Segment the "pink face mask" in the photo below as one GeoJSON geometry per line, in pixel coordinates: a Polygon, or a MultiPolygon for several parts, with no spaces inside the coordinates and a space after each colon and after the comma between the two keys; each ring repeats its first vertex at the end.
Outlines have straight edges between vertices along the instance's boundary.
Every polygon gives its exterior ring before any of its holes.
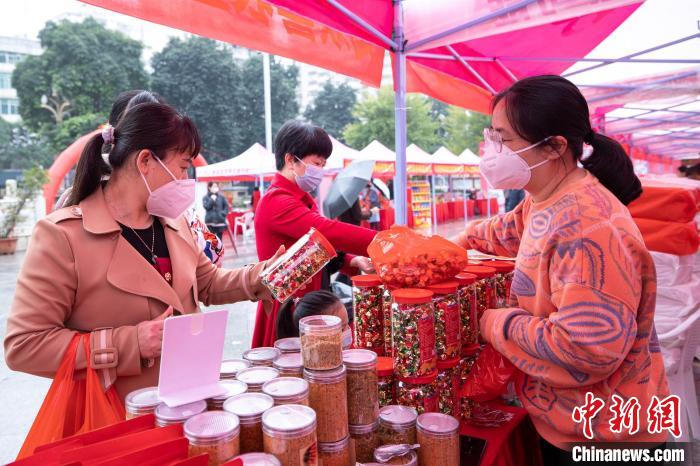
{"type": "Polygon", "coordinates": [[[529,182],[531,178],[531,171],[536,168],[549,162],[549,160],[545,160],[530,167],[525,160],[517,154],[533,148],[541,144],[550,138],[547,138],[517,151],[513,151],[501,143],[497,144],[488,133],[488,128],[484,132],[485,137],[484,154],[479,163],[480,171],[490,186],[496,189],[523,189],[529,182]]]}
{"type": "Polygon", "coordinates": [[[181,180],[176,178],[161,160],[154,155],[153,157],[167,172],[174,179],[153,191],[152,192],[143,174],[139,172],[149,192],[149,197],[146,204],[147,210],[153,216],[173,219],[177,218],[181,215],[194,203],[195,197],[195,179],[187,179],[181,180]]]}

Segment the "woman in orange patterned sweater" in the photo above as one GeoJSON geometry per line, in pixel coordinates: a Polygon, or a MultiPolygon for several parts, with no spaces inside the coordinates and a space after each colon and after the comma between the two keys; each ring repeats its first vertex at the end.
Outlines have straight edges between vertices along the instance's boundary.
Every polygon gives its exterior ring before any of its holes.
{"type": "Polygon", "coordinates": [[[527,190],[528,196],[512,211],[494,218],[472,222],[455,241],[463,246],[498,255],[518,256],[508,309],[487,309],[479,323],[484,338],[521,370],[515,388],[543,440],[544,465],[570,464],[572,443],[585,442],[584,424],[572,421],[573,408],[584,405],[588,391],[606,404],[592,420],[593,441],[610,442],[620,441],[647,442],[646,448],[658,447],[666,442],[667,432],[650,433],[647,410],[654,396],[663,400],[669,393],[654,326],[656,283],[654,264],[625,205],[641,195],[641,184],[633,172],[632,164],[619,143],[592,130],[586,101],[574,84],[558,76],[539,76],[520,80],[494,98],[492,124],[485,132],[485,153],[479,168],[493,188],[527,190]],[[626,401],[634,396],[640,403],[638,431],[611,429],[613,394],[626,401]],[[585,158],[584,142],[593,149],[585,158]]]}

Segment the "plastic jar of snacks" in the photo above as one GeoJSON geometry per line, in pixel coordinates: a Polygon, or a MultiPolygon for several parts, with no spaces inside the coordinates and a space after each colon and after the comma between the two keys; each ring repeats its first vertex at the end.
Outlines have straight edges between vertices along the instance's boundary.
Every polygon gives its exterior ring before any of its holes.
{"type": "Polygon", "coordinates": [[[438,371],[435,384],[438,396],[438,412],[450,415],[458,419],[460,418],[461,380],[460,374],[459,359],[450,361],[438,362],[438,371]]]}
{"type": "Polygon", "coordinates": [[[273,368],[278,369],[280,377],[292,377],[303,378],[303,366],[301,353],[284,353],[273,362],[273,368]]]}
{"type": "Polygon", "coordinates": [[[218,383],[226,388],[226,393],[206,400],[208,409],[209,411],[222,410],[225,401],[234,396],[245,393],[248,389],[247,384],[238,380],[223,380],[218,383]]]}
{"type": "Polygon", "coordinates": [[[303,379],[292,377],[279,377],[264,384],[262,388],[262,392],[272,397],[274,400],[275,405],[292,404],[309,405],[309,385],[307,381],[303,379]]]}
{"type": "Polygon", "coordinates": [[[235,379],[238,373],[243,370],[251,367],[251,363],[243,359],[229,359],[227,360],[223,360],[221,364],[220,375],[220,379],[235,379]]]}
{"type": "Polygon", "coordinates": [[[392,309],[392,334],[394,365],[395,373],[401,377],[418,377],[432,373],[435,369],[437,360],[435,334],[434,307],[432,303],[433,295],[431,291],[420,289],[396,289],[392,294],[394,303],[392,309]]]}
{"type": "Polygon", "coordinates": [[[303,236],[261,274],[261,281],[270,291],[275,299],[280,302],[284,302],[293,295],[301,288],[333,258],[337,255],[335,249],[323,235],[312,227],[309,232],[303,236]]]}
{"type": "Polygon", "coordinates": [[[269,381],[279,377],[279,373],[275,368],[264,366],[256,366],[240,371],[237,376],[237,379],[247,384],[248,388],[248,392],[260,393],[264,384],[269,381]]]}
{"type": "Polygon", "coordinates": [[[379,419],[379,436],[381,445],[392,444],[416,444],[416,421],[418,414],[415,408],[405,406],[393,405],[384,407],[380,410],[379,419]]]}
{"type": "Polygon", "coordinates": [[[286,338],[275,341],[274,346],[277,349],[283,354],[294,353],[299,353],[301,350],[301,342],[299,337],[289,337],[291,338],[286,338]]]}
{"type": "Polygon", "coordinates": [[[478,321],[481,317],[486,309],[491,308],[495,308],[496,303],[495,294],[495,279],[496,269],[484,266],[468,266],[462,272],[470,273],[476,276],[475,287],[477,306],[476,310],[477,324],[478,329],[478,321]]]}
{"type": "Polygon", "coordinates": [[[342,321],[338,316],[324,315],[303,317],[299,322],[299,328],[301,337],[301,351],[304,368],[316,370],[327,370],[336,368],[342,365],[342,321]]]}
{"type": "Polygon", "coordinates": [[[273,407],[274,403],[272,397],[261,393],[246,393],[229,398],[224,404],[224,411],[237,415],[240,422],[240,449],[241,453],[258,452],[263,451],[262,415],[268,410],[273,407]]]}
{"type": "Polygon", "coordinates": [[[328,443],[320,442],[318,444],[318,450],[319,464],[323,466],[345,466],[356,463],[352,459],[353,456],[350,447],[350,438],[349,436],[337,442],[328,443]]]}
{"type": "Polygon", "coordinates": [[[305,466],[316,463],[313,459],[317,458],[316,419],[316,414],[313,409],[300,405],[283,405],[269,409],[263,416],[263,427],[264,451],[276,456],[284,466],[305,466]]]}
{"type": "Polygon", "coordinates": [[[382,465],[401,466],[418,466],[418,455],[411,445],[391,444],[379,447],[375,452],[374,458],[379,463],[371,463],[366,466],[378,466],[382,465]]]}
{"type": "Polygon", "coordinates": [[[385,285],[383,290],[382,309],[383,322],[384,342],[384,356],[392,356],[392,340],[391,336],[392,328],[392,308],[393,302],[392,291],[397,288],[385,285]]]}
{"type": "Polygon", "coordinates": [[[451,416],[439,413],[426,413],[418,417],[417,422],[417,437],[418,443],[422,446],[418,449],[419,463],[423,466],[460,466],[459,443],[459,421],[451,416]]]}
{"type": "Polygon", "coordinates": [[[252,366],[265,366],[272,367],[273,361],[279,357],[281,353],[279,349],[271,347],[260,347],[247,350],[243,353],[243,359],[249,361],[252,366]]]}
{"type": "MultiPolygon", "coordinates": [[[[469,352],[460,359],[459,369],[460,377],[460,386],[465,382],[469,374],[478,355],[479,347],[471,347],[469,352]]],[[[461,397],[460,406],[460,412],[461,418],[465,420],[471,418],[472,410],[474,405],[473,400],[465,397],[461,397]]]]}
{"type": "Polygon", "coordinates": [[[395,404],[395,387],[394,380],[393,359],[390,357],[379,357],[377,361],[378,391],[378,396],[379,406],[382,407],[395,404]]]}
{"type": "Polygon", "coordinates": [[[318,440],[324,442],[336,442],[346,437],[348,432],[347,394],[346,367],[342,365],[336,369],[321,371],[304,369],[304,379],[309,382],[309,405],[316,412],[318,429],[318,440]]]}
{"type": "Polygon", "coordinates": [[[515,268],[515,263],[510,261],[492,261],[487,263],[488,267],[494,268],[496,270],[495,281],[495,296],[496,302],[495,307],[500,308],[507,307],[515,268]]]}
{"type": "Polygon", "coordinates": [[[162,403],[157,406],[154,413],[156,418],[155,422],[157,427],[162,427],[175,424],[182,424],[194,415],[200,414],[206,411],[207,407],[206,401],[203,400],[175,407],[168,407],[166,404],[162,403]]]}
{"type": "Polygon", "coordinates": [[[351,349],[343,352],[343,360],[347,374],[347,394],[348,420],[350,424],[361,425],[371,423],[377,419],[379,410],[378,393],[377,360],[377,355],[373,351],[361,349],[351,349]]]}
{"type": "Polygon", "coordinates": [[[349,425],[350,439],[350,445],[351,451],[354,451],[356,462],[363,463],[372,462],[374,450],[380,445],[379,438],[379,419],[372,423],[365,425],[349,425]]]}
{"type": "Polygon", "coordinates": [[[435,309],[435,327],[437,359],[439,361],[450,360],[459,358],[461,346],[460,327],[461,327],[459,301],[458,302],[457,290],[459,285],[457,281],[449,281],[429,286],[428,289],[434,293],[433,300],[433,305],[435,309]]]}
{"type": "Polygon", "coordinates": [[[381,355],[384,351],[384,332],[383,327],[384,323],[382,303],[383,299],[383,288],[382,283],[378,275],[372,274],[368,275],[360,275],[352,277],[353,289],[354,333],[354,347],[360,349],[370,349],[381,355]]]}
{"type": "Polygon", "coordinates": [[[256,453],[246,453],[238,456],[234,458],[234,461],[237,461],[236,465],[243,466],[282,466],[279,460],[273,455],[266,453],[254,452],[256,453]]]}
{"type": "Polygon", "coordinates": [[[475,284],[477,277],[473,274],[462,272],[455,277],[459,284],[458,291],[458,297],[460,309],[460,321],[461,325],[460,332],[462,346],[476,344],[478,341],[478,322],[476,316],[476,297],[475,284]]]}
{"type": "Polygon", "coordinates": [[[425,376],[409,378],[399,378],[396,387],[396,394],[397,404],[404,406],[414,407],[419,414],[426,412],[437,412],[438,408],[438,394],[436,384],[437,370],[432,373],[425,376]]]}
{"type": "Polygon", "coordinates": [[[189,457],[195,456],[205,453],[209,455],[208,466],[217,466],[223,464],[239,454],[240,450],[239,441],[240,426],[238,416],[227,412],[217,411],[195,415],[186,421],[183,428],[184,434],[189,442],[189,457]]]}
{"type": "Polygon", "coordinates": [[[342,342],[342,349],[344,350],[351,349],[353,345],[353,340],[352,331],[349,326],[343,330],[341,338],[342,342]]]}
{"type": "Polygon", "coordinates": [[[128,394],[125,399],[125,418],[128,420],[142,415],[154,413],[157,406],[161,403],[158,397],[158,387],[148,387],[142,389],[136,390],[128,394]]]}

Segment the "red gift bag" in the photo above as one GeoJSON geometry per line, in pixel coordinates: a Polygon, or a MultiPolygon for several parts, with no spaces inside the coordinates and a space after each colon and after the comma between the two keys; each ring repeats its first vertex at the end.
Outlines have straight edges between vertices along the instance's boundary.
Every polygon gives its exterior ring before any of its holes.
{"type": "Polygon", "coordinates": [[[124,407],[113,385],[105,392],[102,387],[96,370],[92,369],[90,358],[87,357],[86,379],[77,381],[74,376],[76,355],[79,344],[83,344],[86,356],[90,354],[89,334],[76,334],[69,344],[58,370],[20,451],[17,458],[24,458],[32,454],[37,447],[80,433],[89,431],[122,421],[125,416],[124,407]]]}

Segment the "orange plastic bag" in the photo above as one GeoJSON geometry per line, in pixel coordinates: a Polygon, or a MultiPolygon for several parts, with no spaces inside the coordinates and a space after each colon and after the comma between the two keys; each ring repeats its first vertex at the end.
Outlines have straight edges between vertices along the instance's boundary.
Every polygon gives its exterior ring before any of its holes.
{"type": "Polygon", "coordinates": [[[74,336],[69,345],[52,383],[16,459],[20,459],[31,455],[37,447],[80,433],[91,431],[124,420],[125,410],[113,385],[105,392],[102,387],[97,373],[91,366],[90,357],[87,358],[86,378],[78,381],[74,376],[76,355],[79,344],[83,344],[86,356],[90,354],[89,334],[79,334],[74,336]]]}
{"type": "Polygon", "coordinates": [[[505,393],[509,382],[513,380],[517,371],[515,366],[495,349],[490,345],[486,345],[480,352],[464,382],[461,389],[462,396],[478,402],[483,402],[496,398],[505,393]]]}
{"type": "Polygon", "coordinates": [[[384,283],[396,287],[423,287],[453,279],[462,269],[468,265],[468,259],[466,250],[439,236],[425,237],[404,226],[393,226],[389,229],[378,233],[368,248],[368,253],[378,274],[384,283]]]}

